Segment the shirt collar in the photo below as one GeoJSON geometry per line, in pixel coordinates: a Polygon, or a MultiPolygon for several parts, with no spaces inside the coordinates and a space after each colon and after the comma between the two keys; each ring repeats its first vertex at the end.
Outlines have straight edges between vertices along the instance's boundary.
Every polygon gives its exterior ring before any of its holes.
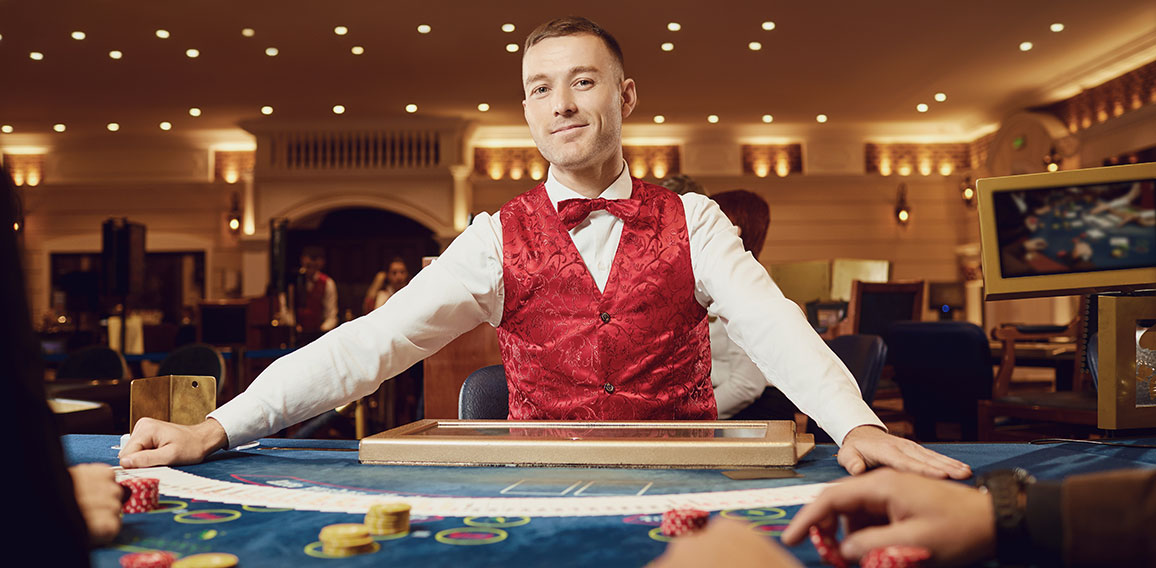
{"type": "MultiPolygon", "coordinates": [[[[564,185],[556,179],[551,166],[548,170],[545,186],[548,197],[556,211],[560,201],[577,198],[582,199],[586,197],[564,185]]],[[[607,199],[628,199],[632,196],[633,183],[624,160],[621,174],[597,197],[607,199]]]]}

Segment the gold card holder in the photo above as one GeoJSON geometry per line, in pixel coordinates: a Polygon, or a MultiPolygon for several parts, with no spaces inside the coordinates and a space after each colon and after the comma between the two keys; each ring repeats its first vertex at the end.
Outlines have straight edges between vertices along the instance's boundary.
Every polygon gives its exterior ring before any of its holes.
{"type": "Polygon", "coordinates": [[[147,417],[183,425],[194,425],[203,421],[208,413],[216,408],[216,378],[209,376],[196,376],[170,375],[157,377],[137,379],[132,381],[130,389],[130,409],[129,416],[130,432],[140,418],[147,417]]]}
{"type": "Polygon", "coordinates": [[[796,433],[794,421],[671,421],[593,422],[425,419],[362,439],[358,448],[361,463],[399,465],[594,467],[693,469],[723,469],[785,467],[793,466],[814,447],[813,435],[796,433]]]}
{"type": "Polygon", "coordinates": [[[1099,334],[1098,427],[1104,429],[1156,428],[1156,327],[1149,326],[1156,317],[1156,295],[1099,296],[1098,328],[1099,334]]]}

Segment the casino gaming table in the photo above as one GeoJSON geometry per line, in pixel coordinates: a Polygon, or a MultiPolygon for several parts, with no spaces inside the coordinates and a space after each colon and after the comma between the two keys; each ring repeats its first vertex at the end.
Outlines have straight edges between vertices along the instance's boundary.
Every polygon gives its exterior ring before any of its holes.
{"type": "MultiPolygon", "coordinates": [[[[409,534],[378,537],[380,548],[372,554],[343,558],[328,558],[319,552],[318,533],[327,524],[361,522],[361,515],[246,506],[166,497],[162,492],[160,510],[125,515],[122,531],[113,544],[93,552],[93,564],[100,567],[119,567],[119,558],[132,551],[162,549],[180,556],[208,552],[226,552],[238,555],[241,567],[270,566],[561,566],[642,566],[665,550],[667,539],[658,529],[661,515],[648,514],[562,517],[413,517],[409,534]]],[[[357,441],[267,439],[251,450],[217,452],[203,463],[174,469],[212,480],[314,491],[388,494],[394,502],[408,496],[445,496],[467,498],[529,496],[576,500],[591,496],[673,495],[830,482],[846,475],[835,459],[836,446],[819,445],[799,462],[796,470],[802,477],[782,479],[731,480],[716,470],[666,470],[594,468],[444,467],[364,465],[357,462],[357,441]]],[[[1060,479],[1068,475],[1137,467],[1156,467],[1156,450],[1071,443],[1051,444],[931,444],[933,449],[969,464],[975,473],[1020,466],[1042,479],[1060,479]]],[[[69,463],[98,462],[116,465],[116,436],[72,435],[63,437],[69,463]]],[[[769,538],[778,536],[800,507],[793,506],[713,511],[712,515],[745,520],[769,538]]],[[[807,566],[821,566],[812,545],[805,543],[790,550],[807,566]]]]}

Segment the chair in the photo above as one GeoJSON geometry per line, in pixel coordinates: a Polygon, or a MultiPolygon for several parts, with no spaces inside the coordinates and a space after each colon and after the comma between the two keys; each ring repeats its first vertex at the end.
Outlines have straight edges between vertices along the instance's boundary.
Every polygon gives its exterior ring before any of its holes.
{"type": "Polygon", "coordinates": [[[936,425],[940,422],[959,423],[963,440],[976,440],[978,436],[976,401],[991,398],[993,379],[990,344],[982,329],[970,322],[954,321],[929,321],[925,322],[899,322],[891,325],[883,335],[888,348],[888,359],[894,370],[894,380],[899,385],[906,413],[911,416],[916,437],[925,442],[938,440],[936,425]]]}
{"type": "Polygon", "coordinates": [[[57,370],[56,379],[115,380],[131,378],[131,374],[124,358],[119,352],[103,345],[94,345],[79,350],[69,355],[61,364],[57,370]]]}
{"type": "Polygon", "coordinates": [[[875,335],[858,334],[841,336],[827,342],[832,350],[849,369],[857,382],[865,402],[869,405],[873,402],[875,394],[882,371],[887,358],[888,348],[882,337],[875,335]]]}
{"type": "Polygon", "coordinates": [[[459,406],[458,415],[459,419],[474,419],[478,420],[493,419],[507,419],[509,414],[508,397],[508,387],[503,365],[491,365],[479,369],[473,372],[468,376],[463,384],[459,394],[459,406]]]}
{"type": "Polygon", "coordinates": [[[226,368],[223,356],[217,349],[210,345],[200,343],[183,346],[168,354],[161,363],[157,372],[157,376],[175,375],[211,376],[217,380],[217,392],[220,393],[225,382],[226,368]]]}
{"type": "Polygon", "coordinates": [[[925,282],[921,280],[900,282],[864,282],[856,279],[852,284],[851,296],[848,304],[846,317],[824,335],[827,340],[841,335],[856,334],[881,335],[892,323],[900,321],[918,321],[922,319],[925,282]]]}

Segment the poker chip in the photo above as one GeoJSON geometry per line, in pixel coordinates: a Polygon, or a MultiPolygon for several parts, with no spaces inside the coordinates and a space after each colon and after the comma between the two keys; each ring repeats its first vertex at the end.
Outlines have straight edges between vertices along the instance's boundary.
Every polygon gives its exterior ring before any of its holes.
{"type": "Polygon", "coordinates": [[[238,557],[232,554],[224,553],[203,553],[185,557],[172,564],[172,568],[232,568],[238,565],[239,561],[238,557]]]}
{"type": "Polygon", "coordinates": [[[903,546],[889,546],[870,550],[860,561],[860,568],[922,568],[932,555],[929,550],[921,547],[903,546]]]}
{"type": "Polygon", "coordinates": [[[124,568],[171,568],[175,560],[175,556],[169,552],[161,551],[144,551],[125,555],[119,559],[120,565],[124,568]]]}
{"type": "Polygon", "coordinates": [[[662,517],[661,526],[661,532],[667,536],[676,537],[692,533],[704,528],[709,520],[710,515],[708,511],[693,509],[674,509],[665,512],[662,517]]]}
{"type": "Polygon", "coordinates": [[[322,544],[322,550],[326,555],[335,556],[351,556],[374,551],[375,544],[367,526],[363,524],[353,523],[343,523],[325,526],[320,532],[319,539],[322,544]]]}
{"type": "Polygon", "coordinates": [[[409,532],[410,513],[411,507],[407,503],[397,503],[379,503],[371,506],[365,517],[364,524],[369,530],[370,534],[379,536],[409,532]]]}
{"type": "Polygon", "coordinates": [[[834,531],[823,531],[817,526],[812,525],[809,531],[810,540],[818,552],[822,562],[838,568],[847,568],[847,562],[839,550],[838,542],[835,538],[834,531]]]}
{"type": "Polygon", "coordinates": [[[157,509],[159,505],[159,480],[154,478],[134,478],[121,479],[118,483],[130,493],[122,505],[122,512],[127,514],[148,512],[157,509]]]}

